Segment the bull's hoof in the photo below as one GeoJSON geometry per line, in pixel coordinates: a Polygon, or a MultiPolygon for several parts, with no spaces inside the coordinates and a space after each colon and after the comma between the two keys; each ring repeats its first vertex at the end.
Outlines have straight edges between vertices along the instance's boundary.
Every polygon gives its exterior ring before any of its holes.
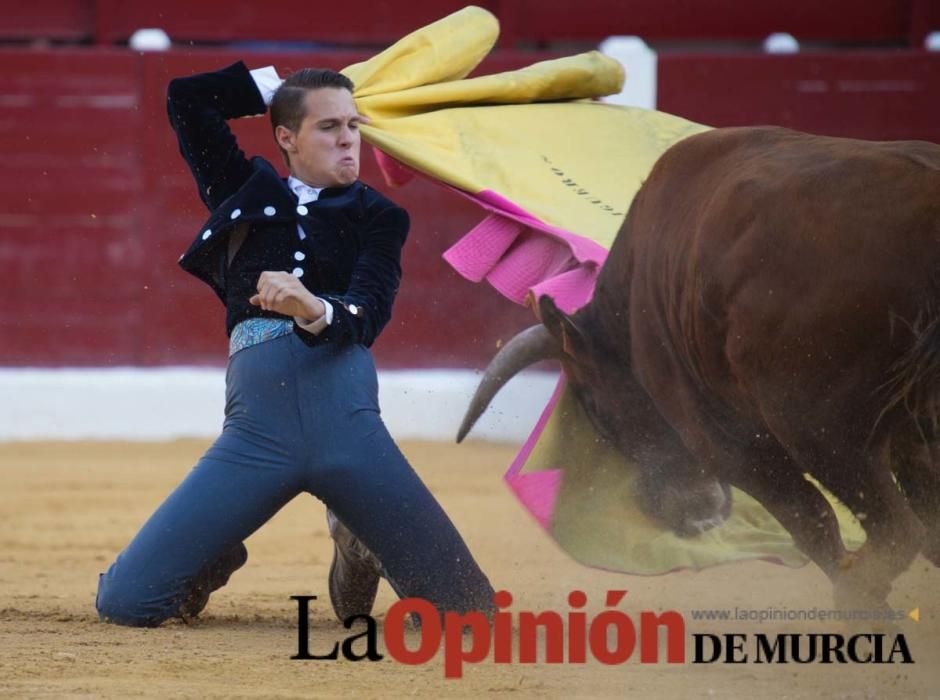
{"type": "Polygon", "coordinates": [[[852,568],[855,564],[857,560],[856,554],[852,552],[847,552],[837,563],[838,569],[841,571],[846,571],[852,568]]]}
{"type": "Polygon", "coordinates": [[[883,595],[880,591],[865,590],[849,585],[836,584],[834,591],[834,609],[837,613],[831,619],[842,624],[844,628],[854,634],[867,633],[897,633],[898,625],[894,618],[894,614],[887,602],[887,592],[883,595]]]}
{"type": "MultiPolygon", "coordinates": [[[[860,581],[858,576],[854,576],[850,567],[843,576],[835,583],[833,592],[835,608],[846,613],[852,612],[861,614],[866,613],[871,616],[867,620],[873,620],[878,614],[889,613],[892,609],[888,606],[887,597],[891,588],[890,584],[876,584],[870,581],[860,581]]],[[[851,620],[851,615],[846,617],[851,620]]]]}

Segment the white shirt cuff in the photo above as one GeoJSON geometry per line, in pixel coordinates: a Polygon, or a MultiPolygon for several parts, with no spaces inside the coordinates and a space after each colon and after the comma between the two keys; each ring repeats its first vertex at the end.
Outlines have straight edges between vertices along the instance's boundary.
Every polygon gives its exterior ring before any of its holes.
{"type": "Polygon", "coordinates": [[[278,75],[274,66],[267,66],[265,67],[251,70],[250,74],[254,81],[261,95],[265,105],[270,105],[274,93],[283,81],[278,75]]]}
{"type": "Polygon", "coordinates": [[[326,327],[332,323],[334,309],[330,302],[321,298],[320,301],[324,304],[325,312],[321,317],[315,320],[311,321],[297,317],[293,317],[298,326],[309,333],[316,335],[323,331],[326,327]]]}

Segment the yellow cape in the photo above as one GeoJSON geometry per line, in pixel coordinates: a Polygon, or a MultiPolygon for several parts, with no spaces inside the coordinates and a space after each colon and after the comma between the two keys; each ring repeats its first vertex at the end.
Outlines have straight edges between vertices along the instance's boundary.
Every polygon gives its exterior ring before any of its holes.
{"type": "Polygon", "coordinates": [[[357,108],[372,121],[361,129],[366,141],[413,169],[469,193],[495,191],[546,223],[589,238],[609,249],[630,202],[658,156],[676,141],[708,128],[661,112],[602,104],[590,99],[619,92],[625,76],[619,63],[595,51],[536,64],[520,70],[465,79],[491,49],[498,37],[498,23],[492,13],[470,6],[409,35],[371,59],[342,70],[354,82],[357,108]]]}

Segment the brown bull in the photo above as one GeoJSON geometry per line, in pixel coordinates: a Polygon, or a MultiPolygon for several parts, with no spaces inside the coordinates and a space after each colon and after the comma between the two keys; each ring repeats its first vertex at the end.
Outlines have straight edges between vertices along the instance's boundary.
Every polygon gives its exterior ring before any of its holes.
{"type": "Polygon", "coordinates": [[[538,300],[541,324],[519,335],[493,359],[461,429],[461,440],[501,385],[524,366],[550,356],[559,357],[573,390],[597,429],[639,468],[641,506],[684,535],[717,524],[730,507],[728,484],[753,495],[791,534],[796,544],[831,577],[838,605],[884,604],[892,582],[920,551],[940,565],[940,442],[936,438],[940,389],[940,147],[922,142],[870,142],[814,136],[776,128],[737,128],[709,131],[680,142],[662,156],[640,190],[601,270],[592,302],[572,315],[564,315],[547,296],[538,300]],[[832,507],[804,473],[812,475],[857,515],[868,538],[857,556],[847,556],[832,507]]]}

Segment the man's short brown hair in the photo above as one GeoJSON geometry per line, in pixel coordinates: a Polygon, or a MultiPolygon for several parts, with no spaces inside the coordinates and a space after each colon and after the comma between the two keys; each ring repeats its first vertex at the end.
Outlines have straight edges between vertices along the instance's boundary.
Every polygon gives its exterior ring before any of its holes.
{"type": "MultiPolygon", "coordinates": [[[[308,91],[323,88],[336,88],[345,89],[352,93],[355,85],[348,77],[334,70],[322,68],[303,68],[293,73],[285,79],[274,93],[269,109],[272,128],[272,132],[276,132],[277,126],[284,126],[294,132],[298,130],[306,114],[305,98],[308,91]]],[[[286,163],[289,165],[287,152],[279,146],[286,163]]]]}

